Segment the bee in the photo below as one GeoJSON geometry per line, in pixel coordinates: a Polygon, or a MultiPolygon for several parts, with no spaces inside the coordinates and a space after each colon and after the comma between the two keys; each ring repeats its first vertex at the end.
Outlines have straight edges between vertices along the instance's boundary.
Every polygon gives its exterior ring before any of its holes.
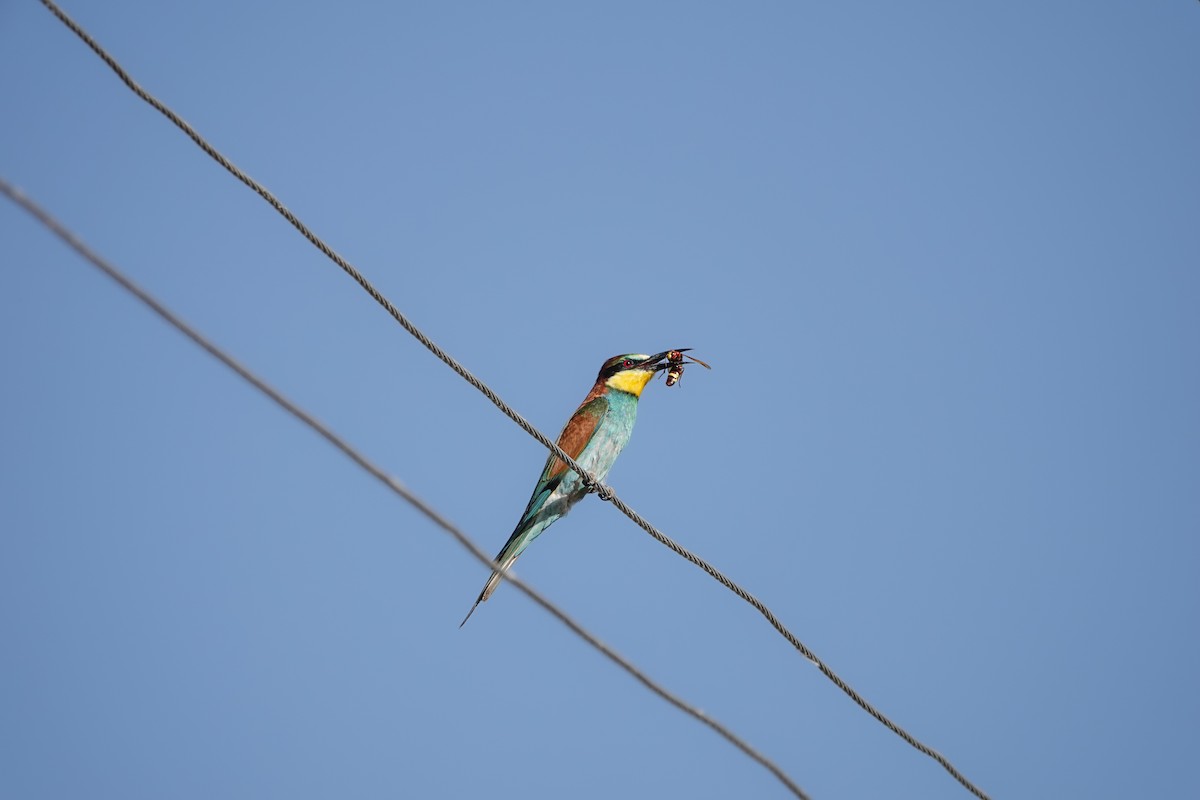
{"type": "Polygon", "coordinates": [[[667,357],[669,365],[667,372],[666,382],[666,386],[670,387],[676,385],[682,376],[684,370],[685,358],[690,359],[691,363],[699,364],[707,369],[711,369],[710,365],[692,356],[685,356],[681,350],[673,350],[668,352],[667,357]]]}

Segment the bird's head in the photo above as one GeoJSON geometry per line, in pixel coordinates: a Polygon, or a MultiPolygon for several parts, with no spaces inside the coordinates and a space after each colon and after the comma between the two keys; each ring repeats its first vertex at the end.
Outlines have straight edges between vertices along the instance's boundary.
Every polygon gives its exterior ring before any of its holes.
{"type": "Polygon", "coordinates": [[[626,392],[635,396],[639,396],[651,378],[659,371],[668,368],[667,357],[669,351],[650,356],[643,354],[626,354],[613,357],[603,363],[596,382],[602,383],[610,389],[626,392]]]}

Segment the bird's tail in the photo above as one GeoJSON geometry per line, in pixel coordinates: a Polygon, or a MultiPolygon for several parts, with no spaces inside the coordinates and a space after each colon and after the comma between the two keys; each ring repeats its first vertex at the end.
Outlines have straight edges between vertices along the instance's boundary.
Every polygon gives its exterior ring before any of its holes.
{"type": "Polygon", "coordinates": [[[518,556],[514,555],[506,559],[501,562],[501,569],[493,571],[476,601],[466,616],[460,624],[460,629],[471,616],[479,605],[487,600],[497,588],[503,578],[504,573],[511,567],[513,563],[517,560],[518,556]]]}

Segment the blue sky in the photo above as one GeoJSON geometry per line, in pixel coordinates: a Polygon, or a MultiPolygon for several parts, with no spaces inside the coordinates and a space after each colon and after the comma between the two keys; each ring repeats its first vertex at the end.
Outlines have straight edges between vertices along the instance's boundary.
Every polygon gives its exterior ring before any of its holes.
{"type": "MultiPolygon", "coordinates": [[[[1200,4],[1193,2],[606,4],[150,3],[65,6],[128,69],[351,260],[410,318],[534,423],[553,436],[611,354],[689,346],[715,367],[646,390],[634,439],[609,477],[626,502],[764,599],[805,643],[872,701],[998,798],[1177,796],[1195,781],[1189,764],[1200,744],[1200,544],[1200,4]]],[[[0,203],[0,345],[5,375],[0,401],[0,795],[25,798],[785,796],[781,785],[719,738],[652,696],[508,586],[457,629],[487,573],[444,534],[89,268],[10,204],[0,203]]],[[[1,170],[95,248],[432,503],[492,552],[509,536],[546,452],[426,351],[274,213],[129,91],[37,2],[0,5],[1,170]]],[[[855,707],[744,604],[592,497],[527,551],[518,572],[641,667],[760,747],[816,798],[969,796],[947,775],[855,707]]]]}

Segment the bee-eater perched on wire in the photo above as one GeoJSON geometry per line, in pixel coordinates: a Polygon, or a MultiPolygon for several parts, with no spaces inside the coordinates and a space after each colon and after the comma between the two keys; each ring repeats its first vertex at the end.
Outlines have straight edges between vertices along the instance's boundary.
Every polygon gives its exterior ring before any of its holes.
{"type": "MultiPolygon", "coordinates": [[[[639,397],[650,380],[658,371],[669,368],[667,357],[676,350],[649,356],[642,354],[619,355],[605,361],[591,390],[566,424],[557,441],[559,446],[598,481],[604,480],[617,457],[630,439],[636,418],[639,397]]],[[[498,586],[506,572],[531,542],[548,527],[567,513],[588,491],[581,477],[552,453],[548,459],[522,517],[508,540],[495,559],[501,568],[492,573],[471,610],[460,625],[464,625],[479,604],[487,600],[498,586]]]]}

